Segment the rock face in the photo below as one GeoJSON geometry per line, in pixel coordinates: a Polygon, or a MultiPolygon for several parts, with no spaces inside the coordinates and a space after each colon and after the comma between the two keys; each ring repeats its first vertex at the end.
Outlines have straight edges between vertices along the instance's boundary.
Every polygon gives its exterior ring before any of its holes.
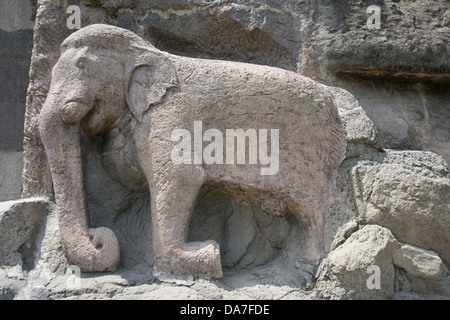
{"type": "MultiPolygon", "coordinates": [[[[45,213],[24,222],[19,217],[30,217],[28,199],[16,208],[23,208],[24,214],[15,210],[12,227],[31,227],[19,237],[4,237],[9,258],[0,264],[0,299],[361,299],[448,299],[450,286],[448,249],[450,217],[448,164],[450,160],[449,65],[448,36],[450,21],[448,1],[400,0],[373,1],[380,9],[380,29],[368,27],[368,2],[359,0],[327,1],[273,1],[269,0],[193,1],[129,1],[90,0],[74,2],[81,7],[81,26],[104,23],[132,30],[160,50],[186,57],[216,59],[275,67],[299,73],[327,85],[347,135],[346,158],[338,170],[333,203],[327,215],[323,239],[325,254],[319,269],[291,260],[298,254],[301,229],[291,218],[270,214],[281,210],[278,201],[257,202],[236,200],[221,188],[203,187],[199,193],[188,229],[188,241],[215,240],[220,246],[224,276],[222,280],[195,279],[178,286],[159,282],[152,274],[154,261],[148,182],[136,167],[135,147],[129,140],[130,121],[126,119],[105,135],[93,138],[86,147],[86,187],[91,226],[107,226],[114,232],[120,244],[121,261],[116,272],[107,275],[87,274],[77,277],[79,271],[65,256],[61,246],[57,213],[53,205],[45,206],[45,213]]],[[[23,194],[25,198],[38,196],[53,197],[53,183],[38,128],[38,118],[50,87],[51,71],[60,56],[60,44],[75,31],[67,29],[66,1],[38,0],[25,119],[23,194]]],[[[0,141],[0,181],[5,181],[0,192],[0,200],[16,198],[20,189],[21,145],[18,134],[0,141]],[[3,156],[5,148],[15,153],[3,156]]],[[[26,75],[21,71],[21,80],[13,89],[8,75],[1,107],[7,117],[0,119],[2,133],[19,132],[22,128],[10,128],[24,101],[12,100],[9,90],[24,88],[26,75]]],[[[1,30],[0,44],[8,37],[29,37],[29,32],[10,28],[29,29],[31,23],[15,21],[12,13],[0,20],[1,30]]],[[[28,10],[36,1],[5,2],[9,9],[19,5],[28,10]]],[[[2,57],[12,57],[8,50],[25,46],[23,41],[19,46],[2,46],[2,57]]],[[[13,63],[0,65],[9,70],[13,63]]],[[[20,62],[20,70],[25,70],[25,63],[20,62]]]]}
{"type": "Polygon", "coordinates": [[[325,246],[329,253],[321,268],[316,285],[320,298],[343,299],[420,298],[409,294],[410,292],[421,293],[423,298],[436,298],[440,295],[448,296],[448,273],[445,260],[448,253],[448,220],[449,214],[448,181],[448,169],[444,160],[437,155],[427,152],[386,150],[382,152],[371,152],[366,149],[364,154],[346,160],[341,166],[335,195],[336,201],[331,210],[327,221],[325,246]],[[363,261],[370,260],[366,255],[372,253],[368,248],[377,248],[377,242],[384,234],[396,244],[388,255],[377,254],[386,259],[377,267],[388,269],[380,279],[388,281],[378,289],[368,289],[362,278],[367,280],[370,276],[367,272],[368,265],[363,261]],[[363,230],[370,230],[371,234],[378,234],[380,238],[364,235],[363,230]],[[368,172],[375,174],[369,178],[368,172]],[[353,239],[357,235],[358,242],[353,239]]]}
{"type": "Polygon", "coordinates": [[[322,263],[320,274],[316,284],[319,297],[330,299],[384,299],[392,297],[394,293],[394,287],[395,271],[392,257],[394,253],[400,246],[397,241],[389,230],[375,225],[367,225],[362,228],[351,235],[343,244],[332,251],[322,263]],[[374,279],[369,279],[374,271],[374,279]]]}
{"type": "Polygon", "coordinates": [[[0,5],[0,111],[1,116],[0,123],[0,201],[6,201],[20,198],[22,187],[23,155],[23,136],[25,105],[33,44],[34,13],[36,9],[36,1],[15,1],[1,0],[0,5]]]}
{"type": "MultiPolygon", "coordinates": [[[[278,67],[298,72],[331,85],[349,90],[358,100],[361,106],[378,129],[380,141],[385,148],[418,149],[436,152],[449,161],[448,107],[448,90],[444,89],[448,82],[449,58],[446,33],[449,27],[447,0],[436,1],[432,7],[424,0],[412,3],[389,0],[380,5],[381,15],[381,29],[367,28],[367,3],[359,0],[317,3],[299,3],[295,1],[274,2],[265,0],[251,1],[196,1],[187,7],[182,1],[153,1],[150,7],[146,1],[125,1],[117,2],[94,0],[81,4],[81,26],[97,23],[107,23],[123,27],[142,35],[158,48],[169,52],[186,56],[248,62],[278,67]],[[408,39],[403,38],[402,34],[408,34],[408,39]]],[[[44,154],[37,130],[37,118],[50,84],[50,71],[59,56],[59,45],[72,32],[66,26],[68,16],[65,5],[49,1],[42,1],[37,13],[36,36],[30,81],[28,105],[25,125],[24,196],[50,195],[52,191],[44,154]]]]}
{"type": "Polygon", "coordinates": [[[397,249],[393,256],[393,260],[394,264],[398,269],[399,276],[397,278],[398,286],[407,287],[418,293],[426,294],[430,292],[446,295],[448,296],[450,291],[449,283],[450,279],[448,274],[448,270],[442,260],[435,252],[426,250],[409,245],[403,245],[401,248],[397,249]]]}
{"type": "MultiPolygon", "coordinates": [[[[37,245],[41,230],[46,220],[48,212],[54,208],[53,204],[47,200],[42,198],[9,201],[0,203],[0,285],[0,300],[11,299],[21,290],[27,286],[27,282],[32,279],[28,277],[28,271],[34,269],[39,260],[39,249],[37,245]]],[[[52,246],[49,250],[49,252],[58,246],[52,246]]]]}
{"type": "Polygon", "coordinates": [[[2,202],[0,208],[0,256],[3,262],[10,256],[15,254],[19,250],[20,246],[26,242],[31,236],[35,230],[36,226],[42,223],[42,221],[47,212],[50,203],[42,199],[29,199],[31,200],[23,201],[19,200],[15,201],[2,202]]]}
{"type": "MultiPolygon", "coordinates": [[[[155,274],[186,277],[202,273],[221,279],[222,272],[218,244],[212,241],[185,243],[192,210],[201,187],[219,188],[238,201],[247,200],[265,206],[279,206],[266,210],[273,215],[291,216],[301,230],[300,249],[294,260],[315,265],[323,255],[323,229],[327,212],[331,204],[337,170],[345,157],[346,139],[333,95],[327,87],[295,73],[276,68],[232,62],[182,57],[159,51],[132,32],[104,24],[95,24],[82,29],[63,41],[61,56],[53,70],[51,86],[39,118],[40,134],[47,152],[60,219],[61,237],[64,249],[70,260],[86,272],[114,271],[120,260],[118,243],[112,231],[103,227],[94,228],[87,223],[83,162],[85,158],[82,141],[110,132],[109,136],[122,136],[123,142],[118,139],[112,143],[118,152],[125,144],[135,144],[135,155],[127,154],[139,160],[134,166],[142,169],[150,187],[154,264],[155,274]],[[124,136],[115,124],[125,120],[129,121],[129,136],[124,136]],[[203,143],[213,138],[214,142],[207,146],[203,143]]],[[[238,250],[224,257],[235,261],[238,250]]],[[[237,233],[228,236],[239,238],[237,233]]]]}
{"type": "Polygon", "coordinates": [[[425,250],[409,245],[405,245],[396,251],[393,257],[395,265],[405,270],[411,277],[438,280],[447,274],[446,266],[435,252],[425,250]]]}
{"type": "Polygon", "coordinates": [[[448,265],[450,261],[449,251],[450,239],[449,229],[450,219],[449,211],[450,205],[450,182],[447,168],[443,159],[430,153],[418,152],[389,152],[380,165],[362,164],[357,166],[353,169],[355,195],[361,220],[367,223],[380,225],[391,230],[398,240],[438,252],[448,265]]]}

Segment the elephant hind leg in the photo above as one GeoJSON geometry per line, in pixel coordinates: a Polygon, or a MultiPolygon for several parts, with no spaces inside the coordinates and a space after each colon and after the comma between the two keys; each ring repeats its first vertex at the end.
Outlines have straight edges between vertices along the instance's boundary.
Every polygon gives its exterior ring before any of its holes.
{"type": "Polygon", "coordinates": [[[196,242],[186,243],[190,219],[192,215],[198,193],[204,182],[202,169],[195,167],[180,169],[171,170],[173,179],[156,179],[154,186],[151,190],[151,201],[154,255],[154,273],[157,278],[161,275],[182,276],[198,274],[205,274],[216,278],[223,277],[219,249],[219,245],[214,241],[196,242]]]}

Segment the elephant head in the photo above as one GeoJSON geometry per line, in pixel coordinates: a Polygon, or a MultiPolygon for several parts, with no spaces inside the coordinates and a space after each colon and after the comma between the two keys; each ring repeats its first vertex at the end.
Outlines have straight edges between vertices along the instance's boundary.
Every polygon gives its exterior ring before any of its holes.
{"type": "Polygon", "coordinates": [[[85,190],[83,146],[90,136],[101,133],[112,126],[129,109],[138,122],[144,121],[145,114],[151,106],[159,103],[164,98],[166,91],[176,83],[176,73],[168,54],[164,54],[130,31],[106,25],[91,25],[74,33],[64,41],[61,47],[61,56],[53,69],[51,85],[45,102],[40,114],[39,125],[40,134],[47,154],[53,181],[55,197],[59,212],[59,220],[62,246],[69,260],[79,266],[83,271],[90,272],[112,271],[117,267],[120,260],[120,252],[117,238],[111,230],[103,227],[90,229],[85,190]]]}

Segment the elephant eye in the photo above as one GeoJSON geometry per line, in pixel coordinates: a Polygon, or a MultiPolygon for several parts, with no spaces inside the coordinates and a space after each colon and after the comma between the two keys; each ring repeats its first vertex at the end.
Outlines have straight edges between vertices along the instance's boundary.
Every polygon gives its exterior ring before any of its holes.
{"type": "Polygon", "coordinates": [[[79,60],[76,64],[77,67],[81,69],[85,68],[85,61],[83,60],[79,60]]]}

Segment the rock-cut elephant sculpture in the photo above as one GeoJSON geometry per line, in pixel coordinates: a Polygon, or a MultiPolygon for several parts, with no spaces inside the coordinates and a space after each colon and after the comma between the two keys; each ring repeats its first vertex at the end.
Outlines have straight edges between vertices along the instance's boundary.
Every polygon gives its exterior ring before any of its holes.
{"type": "Polygon", "coordinates": [[[160,51],[135,33],[113,26],[100,24],[88,26],[74,33],[62,43],[60,57],[52,71],[51,85],[39,119],[39,130],[48,158],[58,210],[62,246],[68,259],[86,272],[114,271],[120,262],[119,242],[110,228],[90,226],[85,192],[84,147],[91,137],[115,130],[123,117],[131,119],[127,127],[137,155],[138,166],[147,180],[150,191],[154,264],[154,273],[178,276],[206,274],[219,279],[223,276],[218,243],[214,241],[187,242],[189,223],[200,188],[206,184],[215,185],[239,199],[248,199],[265,205],[270,214],[286,216],[297,223],[301,233],[296,259],[306,263],[317,264],[323,254],[323,233],[327,213],[332,202],[337,170],[345,155],[345,134],[332,96],[327,87],[293,72],[270,67],[234,62],[182,57],[160,51]],[[261,151],[276,151],[277,169],[271,174],[262,174],[262,168],[268,168],[261,151]],[[206,151],[205,146],[216,143],[211,154],[215,161],[202,161],[195,143],[206,151]],[[193,133],[194,138],[180,136],[174,140],[174,130],[193,133]],[[239,157],[239,143],[244,145],[244,161],[233,161],[232,157],[239,157]],[[235,136],[228,141],[228,130],[244,133],[243,140],[235,136]],[[173,152],[178,152],[191,161],[174,161],[173,152]],[[268,141],[269,133],[277,131],[277,141],[268,141]],[[254,141],[253,132],[265,133],[254,141]],[[200,138],[194,136],[200,125],[200,138]],[[220,155],[226,153],[227,159],[222,161],[220,155]],[[180,148],[180,137],[183,141],[184,148],[180,148]]]}

